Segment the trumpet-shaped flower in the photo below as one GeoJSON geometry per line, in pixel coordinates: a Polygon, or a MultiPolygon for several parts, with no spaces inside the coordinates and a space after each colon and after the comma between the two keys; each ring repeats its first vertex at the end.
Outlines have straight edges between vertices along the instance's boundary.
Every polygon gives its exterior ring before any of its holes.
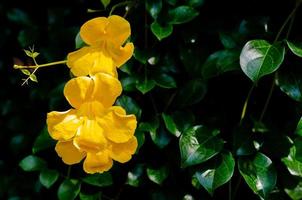
{"type": "Polygon", "coordinates": [[[116,15],[112,15],[107,18],[105,17],[98,17],[90,20],[83,24],[80,30],[80,35],[83,40],[88,46],[82,48],[74,52],[68,54],[67,60],[67,64],[70,69],[71,67],[71,72],[76,76],[94,75],[96,73],[101,72],[109,74],[116,77],[117,76],[116,67],[119,67],[123,64],[129,59],[130,59],[133,53],[134,47],[132,43],[128,43],[124,44],[131,33],[130,25],[127,20],[121,17],[116,15]]]}
{"type": "Polygon", "coordinates": [[[72,79],[65,85],[64,92],[65,97],[73,108],[64,112],[58,112],[54,111],[47,114],[47,120],[48,130],[52,138],[58,141],[55,150],[65,163],[70,165],[78,163],[85,158],[83,166],[85,171],[89,173],[103,172],[109,170],[112,166],[114,160],[123,163],[129,161],[137,148],[137,141],[134,133],[137,123],[134,115],[126,115],[124,108],[117,106],[112,106],[116,99],[120,94],[122,90],[121,84],[116,78],[104,73],[98,73],[91,77],[82,76],[72,79]]]}

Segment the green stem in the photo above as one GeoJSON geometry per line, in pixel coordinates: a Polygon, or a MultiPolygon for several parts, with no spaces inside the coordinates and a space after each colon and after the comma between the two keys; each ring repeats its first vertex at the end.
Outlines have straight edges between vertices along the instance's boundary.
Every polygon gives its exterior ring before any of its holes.
{"type": "Polygon", "coordinates": [[[58,61],[49,63],[36,65],[32,66],[28,66],[16,65],[13,66],[15,70],[16,69],[33,69],[45,67],[57,65],[63,64],[67,63],[67,60],[62,60],[64,61],[58,61]]]}
{"type": "Polygon", "coordinates": [[[69,179],[70,178],[71,170],[71,165],[69,165],[67,170],[67,174],[66,178],[69,179]]]}
{"type": "Polygon", "coordinates": [[[274,79],[271,86],[269,93],[264,106],[260,116],[259,121],[260,122],[262,121],[266,112],[271,98],[273,93],[273,91],[275,87],[275,80],[277,76],[277,73],[275,73],[274,79]]]}
{"type": "Polygon", "coordinates": [[[241,116],[239,124],[241,125],[246,113],[247,107],[252,93],[255,87],[255,84],[253,84],[249,91],[245,101],[242,109],[241,116]]]}
{"type": "Polygon", "coordinates": [[[127,5],[132,3],[132,1],[124,1],[126,2],[121,2],[117,4],[112,7],[110,12],[109,15],[110,16],[111,16],[115,9],[122,6],[127,5]]]}

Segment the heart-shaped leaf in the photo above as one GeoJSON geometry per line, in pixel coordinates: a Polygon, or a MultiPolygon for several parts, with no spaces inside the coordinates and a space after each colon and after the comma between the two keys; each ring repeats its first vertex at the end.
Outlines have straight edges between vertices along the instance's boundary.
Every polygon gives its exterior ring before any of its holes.
{"type": "Polygon", "coordinates": [[[284,46],[280,43],[273,44],[273,45],[264,40],[252,40],[247,42],[243,48],[240,55],[240,66],[243,71],[253,82],[257,82],[260,78],[264,76],[272,73],[278,69],[284,60],[285,50],[284,46]]]}
{"type": "Polygon", "coordinates": [[[184,132],[180,138],[179,144],[181,156],[181,166],[186,167],[194,165],[199,164],[208,160],[220,152],[223,146],[223,140],[218,137],[219,131],[215,129],[210,129],[202,125],[198,125],[191,128],[184,132]]]}
{"type": "Polygon", "coordinates": [[[290,50],[296,55],[300,57],[302,57],[302,44],[300,43],[295,43],[287,41],[287,44],[290,50]]]}

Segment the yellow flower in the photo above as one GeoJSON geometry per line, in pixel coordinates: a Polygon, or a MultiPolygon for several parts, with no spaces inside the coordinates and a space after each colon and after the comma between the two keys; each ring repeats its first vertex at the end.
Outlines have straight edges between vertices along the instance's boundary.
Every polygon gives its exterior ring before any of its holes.
{"type": "Polygon", "coordinates": [[[83,40],[88,46],[80,49],[74,52],[68,54],[67,60],[67,64],[71,71],[75,76],[80,76],[93,75],[96,73],[101,72],[109,74],[113,76],[117,77],[116,67],[119,67],[127,61],[132,56],[134,48],[133,43],[128,43],[124,44],[131,33],[130,25],[127,20],[117,15],[113,15],[107,18],[102,17],[95,18],[84,23],[80,30],[80,35],[83,40]]]}
{"type": "Polygon", "coordinates": [[[116,99],[121,94],[122,88],[120,82],[116,78],[104,73],[98,73],[91,77],[82,76],[72,79],[65,85],[64,92],[65,97],[73,108],[64,112],[58,112],[54,111],[47,114],[47,120],[48,130],[52,138],[58,141],[55,149],[59,156],[62,157],[63,162],[70,165],[78,163],[85,157],[83,166],[85,171],[89,173],[103,172],[109,170],[112,166],[114,160],[123,163],[129,161],[137,148],[137,140],[134,134],[137,122],[134,115],[126,115],[124,108],[117,106],[112,106],[116,99]]]}

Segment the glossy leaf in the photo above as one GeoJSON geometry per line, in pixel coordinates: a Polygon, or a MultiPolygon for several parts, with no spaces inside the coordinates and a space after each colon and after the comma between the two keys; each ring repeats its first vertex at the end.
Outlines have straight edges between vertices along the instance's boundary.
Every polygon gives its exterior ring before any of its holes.
{"type": "Polygon", "coordinates": [[[288,170],[292,175],[302,177],[302,162],[298,161],[296,158],[296,147],[293,145],[290,150],[290,152],[287,157],[282,158],[282,162],[285,164],[288,170]]]}
{"type": "Polygon", "coordinates": [[[302,198],[302,182],[300,182],[295,186],[297,187],[291,188],[285,188],[285,191],[289,196],[292,200],[301,200],[302,198]]]}
{"type": "Polygon", "coordinates": [[[46,162],[40,158],[36,156],[30,155],[26,157],[20,161],[19,166],[25,171],[36,171],[41,170],[46,166],[46,162]]]}
{"type": "Polygon", "coordinates": [[[297,125],[295,132],[297,135],[302,136],[302,117],[301,117],[297,125]]]}
{"type": "Polygon", "coordinates": [[[136,90],[136,85],[138,81],[137,78],[132,76],[127,76],[129,77],[121,78],[120,81],[121,83],[124,91],[132,91],[136,90]]]}
{"type": "Polygon", "coordinates": [[[199,15],[199,12],[193,8],[189,6],[181,6],[174,8],[168,11],[168,23],[173,24],[181,24],[186,23],[192,20],[199,15]]]}
{"type": "Polygon", "coordinates": [[[226,183],[230,180],[233,175],[235,163],[234,159],[231,153],[229,152],[225,152],[227,153],[222,153],[214,159],[214,160],[203,167],[195,173],[195,176],[198,180],[201,185],[212,195],[217,188],[226,183]]]}
{"type": "Polygon", "coordinates": [[[191,128],[186,131],[181,135],[179,143],[181,158],[181,166],[186,167],[194,165],[199,164],[208,160],[217,154],[222,150],[223,144],[223,140],[218,137],[219,131],[215,129],[210,129],[204,126],[200,125],[199,126],[195,126],[191,128]]]}
{"type": "Polygon", "coordinates": [[[56,182],[59,177],[59,175],[58,171],[49,169],[46,169],[42,171],[41,172],[39,176],[40,183],[47,188],[49,188],[56,182]]]}
{"type": "Polygon", "coordinates": [[[141,109],[134,99],[132,99],[132,98],[125,95],[121,96],[117,99],[116,104],[117,106],[121,106],[122,107],[126,110],[127,114],[132,114],[137,115],[135,116],[139,119],[141,115],[142,111],[141,109]]]}
{"type": "Polygon", "coordinates": [[[182,134],[181,133],[176,124],[173,118],[171,118],[173,117],[164,113],[162,113],[162,117],[164,121],[166,127],[168,131],[177,137],[178,137],[182,134]]]}
{"type": "Polygon", "coordinates": [[[187,0],[187,4],[193,7],[198,7],[202,5],[203,5],[204,1],[205,0],[187,0]]]}
{"type": "Polygon", "coordinates": [[[302,102],[302,76],[300,73],[288,72],[286,73],[278,73],[276,80],[276,84],[280,87],[281,91],[282,91],[291,98],[296,101],[302,102]]]}
{"type": "Polygon", "coordinates": [[[253,192],[257,194],[262,198],[266,198],[274,188],[276,184],[277,176],[277,174],[272,162],[268,157],[261,153],[257,153],[257,154],[251,157],[247,158],[241,157],[238,161],[238,165],[240,173],[243,177],[245,181],[253,192]]]}
{"type": "Polygon", "coordinates": [[[140,81],[137,82],[136,87],[142,94],[145,94],[150,91],[154,88],[156,84],[154,80],[145,78],[144,80],[140,81]]]}
{"type": "Polygon", "coordinates": [[[113,183],[112,177],[110,173],[108,172],[104,172],[106,173],[99,174],[95,174],[89,175],[83,178],[82,179],[83,182],[94,186],[103,187],[112,185],[113,183]]]}
{"type": "Polygon", "coordinates": [[[78,195],[80,191],[81,185],[79,181],[75,179],[65,179],[61,184],[58,189],[57,195],[59,200],[74,200],[78,195]]]}
{"type": "Polygon", "coordinates": [[[127,179],[126,184],[130,185],[134,187],[138,187],[142,182],[142,177],[144,173],[144,168],[142,164],[137,164],[139,165],[136,165],[134,169],[128,172],[127,177],[127,179]]]}
{"type": "Polygon", "coordinates": [[[154,143],[155,144],[160,148],[162,149],[163,148],[168,145],[171,139],[170,135],[166,132],[164,128],[160,126],[157,130],[158,131],[151,131],[150,134],[151,138],[154,143]]]}
{"type": "Polygon", "coordinates": [[[224,50],[218,51],[210,55],[202,67],[202,74],[204,78],[208,79],[222,74],[229,71],[233,71],[239,69],[240,69],[239,60],[240,51],[229,49],[228,50],[224,50]]]}
{"type": "Polygon", "coordinates": [[[169,89],[170,88],[176,88],[177,86],[176,81],[174,77],[165,73],[155,73],[153,77],[156,83],[156,85],[158,85],[160,87],[169,89]]]}
{"type": "Polygon", "coordinates": [[[32,148],[32,153],[34,154],[41,151],[54,146],[56,142],[56,141],[52,139],[49,135],[46,126],[40,133],[37,138],[36,138],[32,148]]]}
{"type": "Polygon", "coordinates": [[[151,25],[151,29],[152,33],[156,36],[156,38],[160,41],[165,38],[171,35],[173,31],[173,26],[170,24],[166,24],[168,25],[163,26],[157,22],[155,20],[151,25]]]}
{"type": "Polygon", "coordinates": [[[110,4],[111,0],[101,0],[101,2],[103,5],[105,9],[106,9],[109,4],[110,4]]]}
{"type": "Polygon", "coordinates": [[[147,175],[150,180],[155,183],[161,185],[166,178],[167,178],[169,174],[169,170],[166,166],[162,166],[162,167],[158,169],[148,168],[147,168],[146,172],[147,170],[147,175]]]}
{"type": "Polygon", "coordinates": [[[207,88],[204,82],[200,79],[195,79],[188,81],[179,89],[177,94],[175,98],[175,104],[176,104],[182,107],[193,105],[201,101],[204,97],[206,93],[207,89],[207,88]]]}
{"type": "Polygon", "coordinates": [[[146,0],[146,8],[149,13],[152,17],[152,18],[156,19],[161,11],[162,7],[162,0],[146,0]]]}
{"type": "Polygon", "coordinates": [[[252,40],[247,42],[243,48],[240,55],[240,66],[243,71],[253,82],[257,82],[260,78],[264,76],[272,73],[278,69],[284,60],[285,50],[281,43],[271,44],[264,40],[252,40]]]}
{"type": "Polygon", "coordinates": [[[296,55],[300,57],[302,57],[302,44],[300,43],[295,43],[287,41],[287,44],[290,50],[296,55]]]}

